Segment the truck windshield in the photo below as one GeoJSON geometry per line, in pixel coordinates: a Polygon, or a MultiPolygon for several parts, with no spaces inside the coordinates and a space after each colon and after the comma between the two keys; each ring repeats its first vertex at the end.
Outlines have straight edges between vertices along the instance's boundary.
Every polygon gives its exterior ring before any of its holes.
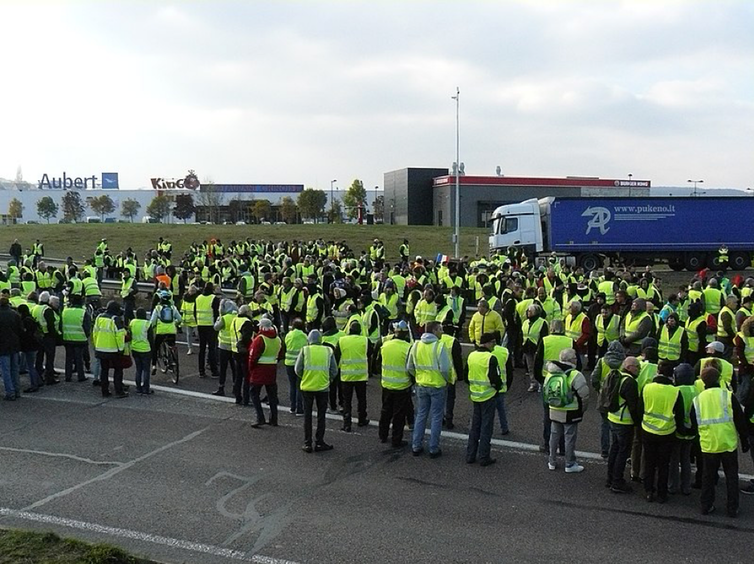
{"type": "Polygon", "coordinates": [[[517,231],[518,229],[518,218],[506,217],[508,218],[500,218],[498,222],[498,234],[505,234],[517,231]]]}

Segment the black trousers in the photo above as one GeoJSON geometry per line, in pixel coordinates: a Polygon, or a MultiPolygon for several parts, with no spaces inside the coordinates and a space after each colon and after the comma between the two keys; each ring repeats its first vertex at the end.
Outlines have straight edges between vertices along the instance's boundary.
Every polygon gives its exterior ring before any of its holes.
{"type": "Polygon", "coordinates": [[[229,365],[231,370],[231,381],[235,382],[238,369],[234,354],[229,350],[218,348],[219,364],[219,387],[224,387],[227,377],[227,372],[229,365]]]}
{"type": "Polygon", "coordinates": [[[52,382],[55,378],[54,366],[56,350],[56,338],[47,334],[44,335],[37,354],[35,365],[38,374],[43,378],[46,383],[52,382]]]}
{"type": "Polygon", "coordinates": [[[446,424],[450,423],[451,424],[453,423],[455,402],[456,400],[456,384],[449,384],[447,387],[445,414],[444,418],[446,424]]]}
{"type": "Polygon", "coordinates": [[[737,450],[732,452],[716,453],[702,453],[703,467],[701,498],[701,506],[702,510],[707,510],[714,505],[715,497],[715,481],[720,465],[722,464],[725,479],[727,495],[727,509],[729,513],[737,511],[739,506],[738,458],[737,450]]]}
{"type": "Polygon", "coordinates": [[[247,378],[248,368],[247,361],[248,357],[247,353],[236,353],[238,352],[232,354],[235,360],[236,370],[234,373],[233,388],[233,394],[235,397],[237,404],[243,403],[243,405],[248,405],[250,401],[250,385],[247,378]]]}
{"type": "Polygon", "coordinates": [[[644,489],[647,494],[656,492],[658,498],[662,499],[667,498],[668,492],[668,480],[672,450],[676,440],[674,434],[666,435],[658,435],[651,433],[645,431],[642,435],[643,439],[643,455],[645,466],[645,472],[643,478],[644,489]]]}
{"type": "Polygon", "coordinates": [[[387,441],[391,423],[392,425],[392,445],[399,446],[402,440],[406,421],[409,411],[409,406],[412,405],[411,392],[411,387],[404,390],[397,390],[383,389],[382,394],[382,406],[379,424],[379,437],[383,442],[387,441]]]}
{"type": "Polygon", "coordinates": [[[123,373],[122,362],[118,353],[108,353],[108,356],[100,356],[101,367],[100,382],[103,396],[109,396],[109,386],[108,373],[111,368],[113,369],[113,381],[116,394],[122,394],[124,390],[123,387],[123,373]]]}
{"type": "Polygon", "coordinates": [[[65,344],[65,381],[71,381],[74,370],[75,370],[79,381],[82,381],[86,379],[84,368],[84,352],[88,347],[87,343],[85,342],[79,344],[69,343],[65,344]]]}
{"type": "Polygon", "coordinates": [[[257,423],[265,423],[265,418],[260,397],[261,388],[266,388],[267,396],[269,401],[270,413],[269,421],[271,425],[277,425],[278,419],[278,388],[277,384],[271,384],[263,385],[251,384],[251,399],[257,415],[257,423]]]}
{"type": "Polygon", "coordinates": [[[317,425],[315,438],[316,444],[320,444],[324,442],[324,437],[326,426],[326,417],[328,398],[328,392],[326,391],[316,392],[302,391],[304,406],[304,423],[305,445],[312,446],[312,417],[314,404],[316,403],[317,409],[317,425]]]}
{"type": "Polygon", "coordinates": [[[338,406],[343,406],[344,399],[341,379],[339,373],[333,381],[332,379],[329,390],[329,404],[331,409],[336,410],[338,409],[338,406]]]}
{"type": "Polygon", "coordinates": [[[367,421],[367,412],[366,381],[352,382],[342,381],[343,397],[343,407],[344,427],[350,427],[352,423],[352,404],[354,390],[357,398],[357,411],[359,424],[367,421]]]}
{"type": "Polygon", "coordinates": [[[624,474],[626,464],[631,452],[634,434],[634,425],[617,424],[610,421],[611,439],[610,449],[608,458],[607,477],[612,486],[620,486],[625,483],[624,474]]]}
{"type": "Polygon", "coordinates": [[[217,334],[212,326],[198,326],[197,329],[199,337],[199,355],[198,359],[200,376],[205,376],[205,361],[208,355],[210,371],[213,376],[217,375],[218,370],[217,355],[217,334]]]}

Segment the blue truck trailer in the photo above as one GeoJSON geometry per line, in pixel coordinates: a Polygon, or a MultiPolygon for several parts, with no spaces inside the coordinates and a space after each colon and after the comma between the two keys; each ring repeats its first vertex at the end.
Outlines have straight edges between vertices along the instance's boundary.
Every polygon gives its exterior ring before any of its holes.
{"type": "Polygon", "coordinates": [[[521,247],[531,256],[554,253],[567,256],[587,270],[599,269],[606,261],[637,265],[665,261],[675,270],[698,270],[707,266],[711,268],[718,266],[719,249],[724,246],[728,248],[729,267],[738,271],[752,265],[754,248],[754,197],[606,197],[550,198],[536,199],[498,207],[493,214],[490,250],[506,249],[511,246],[521,247]]]}

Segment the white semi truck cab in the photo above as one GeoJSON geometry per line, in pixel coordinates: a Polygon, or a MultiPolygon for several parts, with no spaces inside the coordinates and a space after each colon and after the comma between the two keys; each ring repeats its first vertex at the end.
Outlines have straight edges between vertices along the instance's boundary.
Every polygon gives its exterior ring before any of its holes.
{"type": "Polygon", "coordinates": [[[520,203],[506,205],[496,208],[492,217],[492,232],[489,239],[489,246],[491,252],[513,246],[523,248],[529,255],[546,251],[546,242],[543,237],[543,233],[547,233],[544,223],[549,215],[549,206],[554,198],[544,198],[539,200],[535,199],[526,200],[520,203]]]}

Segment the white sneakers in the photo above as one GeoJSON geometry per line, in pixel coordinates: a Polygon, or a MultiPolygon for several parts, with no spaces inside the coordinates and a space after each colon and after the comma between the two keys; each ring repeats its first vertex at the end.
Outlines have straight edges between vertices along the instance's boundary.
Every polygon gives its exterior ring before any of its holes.
{"type": "Polygon", "coordinates": [[[552,471],[556,470],[557,466],[554,464],[548,462],[548,470],[552,471]]]}
{"type": "Polygon", "coordinates": [[[583,471],[584,467],[576,463],[571,466],[566,466],[565,471],[567,473],[579,473],[583,471]]]}

